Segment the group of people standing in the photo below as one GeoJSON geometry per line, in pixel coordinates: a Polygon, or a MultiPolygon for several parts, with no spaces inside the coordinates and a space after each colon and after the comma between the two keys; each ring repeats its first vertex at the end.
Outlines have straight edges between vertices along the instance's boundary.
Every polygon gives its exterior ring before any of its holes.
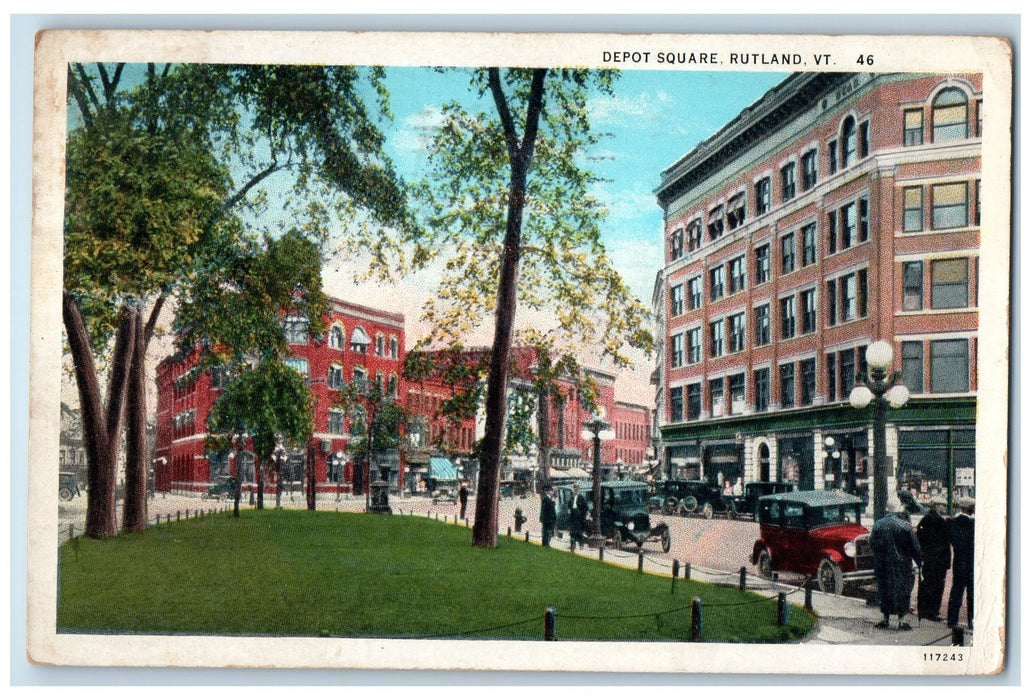
{"type": "MultiPolygon", "coordinates": [[[[589,507],[586,497],[580,493],[579,485],[574,483],[572,487],[572,497],[570,503],[570,538],[572,548],[585,545],[585,533],[589,507]]],[[[542,545],[550,548],[550,542],[555,530],[557,519],[557,511],[553,486],[546,486],[542,493],[539,521],[540,520],[542,529],[542,545]]]]}
{"type": "Polygon", "coordinates": [[[952,579],[947,608],[947,625],[955,628],[958,624],[959,612],[965,596],[967,607],[967,624],[973,628],[973,586],[974,504],[972,500],[961,503],[959,514],[949,519],[943,516],[944,503],[934,503],[915,529],[911,526],[907,512],[890,513],[873,524],[870,538],[881,609],[884,619],[876,625],[886,629],[890,624],[890,616],[897,615],[899,630],[912,629],[904,618],[909,613],[912,591],[915,581],[913,563],[920,567],[917,613],[920,619],[939,620],[947,571],[952,568],[952,579]]]}

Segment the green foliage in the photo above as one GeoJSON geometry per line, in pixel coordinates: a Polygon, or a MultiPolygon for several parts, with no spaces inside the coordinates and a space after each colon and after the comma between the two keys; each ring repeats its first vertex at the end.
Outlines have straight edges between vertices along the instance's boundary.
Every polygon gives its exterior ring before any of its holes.
{"type": "Polygon", "coordinates": [[[814,619],[794,605],[788,627],[775,626],[775,600],[731,587],[681,580],[671,595],[669,577],[644,574],[507,537],[496,550],[470,547],[467,529],[422,518],[314,511],[277,510],[258,516],[246,510],[238,520],[222,514],[149,528],[146,532],[95,542],[77,538],[61,545],[57,625],[61,632],[118,632],[256,635],[430,637],[542,639],[544,606],[555,606],[560,639],[683,640],[689,638],[691,597],[703,599],[703,641],[770,642],[796,640],[808,634],[814,619]]]}
{"type": "Polygon", "coordinates": [[[338,404],[350,418],[352,436],[348,444],[348,450],[355,455],[361,455],[367,458],[369,454],[395,448],[400,445],[402,428],[406,419],[406,413],[403,407],[395,401],[396,397],[378,381],[358,379],[349,383],[344,384],[340,391],[338,404]]]}
{"type": "Polygon", "coordinates": [[[505,439],[505,453],[509,455],[514,454],[530,455],[537,445],[538,440],[534,427],[534,418],[537,408],[537,396],[531,389],[521,386],[511,387],[507,397],[508,405],[505,439]]]}
{"type": "Polygon", "coordinates": [[[441,401],[438,414],[430,417],[431,421],[443,419],[445,426],[453,428],[436,431],[435,446],[445,452],[453,455],[458,453],[458,448],[448,442],[449,435],[458,435],[457,430],[468,420],[475,419],[484,399],[485,383],[489,361],[489,353],[482,351],[472,351],[457,341],[442,349],[431,351],[425,349],[425,342],[421,342],[406,354],[402,375],[410,382],[422,382],[431,379],[448,387],[448,396],[441,401]]]}

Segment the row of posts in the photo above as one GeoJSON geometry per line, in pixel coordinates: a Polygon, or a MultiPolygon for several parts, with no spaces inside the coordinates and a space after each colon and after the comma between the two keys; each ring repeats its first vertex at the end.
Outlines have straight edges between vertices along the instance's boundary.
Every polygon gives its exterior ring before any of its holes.
{"type": "MultiPolygon", "coordinates": [[[[224,507],[216,509],[194,509],[192,517],[197,518],[203,515],[211,515],[215,513],[224,511],[224,507]]],[[[68,539],[74,539],[75,535],[75,527],[74,523],[69,523],[68,528],[68,539]]],[[[175,514],[175,521],[178,522],[183,518],[183,511],[177,510],[175,514]]],[[[165,523],[172,523],[172,513],[165,514],[165,523]]],[[[162,516],[158,514],[155,519],[155,525],[161,525],[162,516]]],[[[191,510],[186,508],[185,515],[187,519],[191,517],[191,510]]]]}

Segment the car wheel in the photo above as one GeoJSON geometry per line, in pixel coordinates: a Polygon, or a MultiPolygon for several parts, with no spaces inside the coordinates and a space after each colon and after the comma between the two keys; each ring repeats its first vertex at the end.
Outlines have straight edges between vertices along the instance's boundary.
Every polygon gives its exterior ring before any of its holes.
{"type": "Polygon", "coordinates": [[[698,506],[697,500],[692,496],[687,496],[681,501],[680,508],[682,513],[689,514],[694,513],[698,506]]]}
{"type": "Polygon", "coordinates": [[[714,510],[711,502],[707,502],[703,507],[702,514],[705,519],[712,519],[714,510]]]}
{"type": "Polygon", "coordinates": [[[669,528],[664,528],[661,533],[660,538],[661,546],[663,553],[667,553],[670,551],[672,542],[671,541],[671,536],[669,528]]]}
{"type": "Polygon", "coordinates": [[[59,498],[64,501],[71,501],[73,497],[73,492],[68,487],[64,487],[59,489],[59,498]]]}
{"type": "Polygon", "coordinates": [[[759,554],[756,564],[761,576],[768,579],[772,579],[773,574],[772,559],[772,554],[768,548],[763,548],[759,554]]]}
{"type": "Polygon", "coordinates": [[[840,566],[830,558],[824,558],[820,563],[817,574],[820,590],[825,593],[831,593],[837,595],[841,594],[843,587],[843,578],[840,566]]]}

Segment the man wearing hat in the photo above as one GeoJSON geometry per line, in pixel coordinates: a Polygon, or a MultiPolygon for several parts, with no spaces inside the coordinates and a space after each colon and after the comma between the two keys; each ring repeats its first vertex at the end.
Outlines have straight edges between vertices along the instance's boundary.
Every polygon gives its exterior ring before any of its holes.
{"type": "Polygon", "coordinates": [[[974,500],[965,498],[960,504],[960,513],[952,519],[948,526],[953,553],[953,573],[947,609],[947,624],[954,629],[958,624],[959,612],[965,592],[966,596],[968,628],[973,628],[974,592],[973,588],[974,544],[974,500]]]}
{"type": "Polygon", "coordinates": [[[557,518],[555,502],[553,497],[554,491],[550,486],[546,486],[542,495],[539,519],[541,524],[542,532],[542,543],[544,547],[550,547],[550,542],[555,526],[557,518]]]}
{"type": "Polygon", "coordinates": [[[946,575],[951,563],[951,551],[948,522],[942,517],[941,510],[945,508],[944,501],[934,499],[928,512],[924,515],[916,529],[916,533],[923,556],[923,562],[918,594],[918,618],[936,621],[940,620],[940,613],[946,575]]]}
{"type": "Polygon", "coordinates": [[[909,613],[912,590],[914,584],[913,565],[914,561],[919,565],[922,559],[920,548],[914,532],[909,522],[909,515],[903,511],[898,513],[889,513],[874,523],[871,529],[870,543],[874,556],[874,570],[878,585],[878,593],[883,620],[874,626],[888,629],[890,615],[896,615],[898,619],[897,630],[911,630],[911,625],[903,619],[909,613]]]}

